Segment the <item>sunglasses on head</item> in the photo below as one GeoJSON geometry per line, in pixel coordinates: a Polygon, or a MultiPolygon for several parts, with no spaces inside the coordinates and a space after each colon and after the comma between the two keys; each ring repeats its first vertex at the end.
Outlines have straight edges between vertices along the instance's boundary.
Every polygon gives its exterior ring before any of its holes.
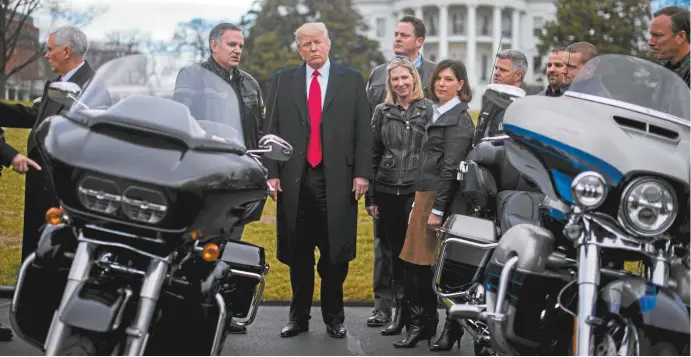
{"type": "Polygon", "coordinates": [[[401,61],[407,61],[411,63],[412,65],[413,61],[408,57],[403,55],[397,55],[393,57],[388,63],[390,63],[396,60],[401,61]]]}

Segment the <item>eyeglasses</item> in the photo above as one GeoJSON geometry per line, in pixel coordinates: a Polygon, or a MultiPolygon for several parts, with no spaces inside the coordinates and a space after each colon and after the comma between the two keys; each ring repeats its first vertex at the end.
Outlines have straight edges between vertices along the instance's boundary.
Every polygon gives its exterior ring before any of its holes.
{"type": "Polygon", "coordinates": [[[396,55],[388,62],[389,64],[396,60],[401,61],[401,62],[406,61],[410,62],[411,65],[413,62],[409,57],[402,55],[396,55]]]}

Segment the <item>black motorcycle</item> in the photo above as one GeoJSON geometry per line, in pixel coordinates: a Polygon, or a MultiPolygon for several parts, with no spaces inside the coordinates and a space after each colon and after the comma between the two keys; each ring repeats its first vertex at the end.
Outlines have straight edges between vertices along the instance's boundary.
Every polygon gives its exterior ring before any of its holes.
{"type": "Polygon", "coordinates": [[[545,197],[541,204],[538,222],[515,225],[498,238],[494,222],[477,217],[459,216],[445,238],[465,250],[459,262],[481,275],[466,274],[466,281],[481,284],[484,294],[474,302],[454,304],[448,312],[456,318],[484,321],[494,353],[515,355],[689,355],[689,265],[689,119],[691,115],[686,84],[674,73],[658,65],[641,59],[619,55],[602,55],[586,63],[566,93],[558,98],[531,96],[517,100],[506,111],[503,144],[509,163],[538,187],[545,197]],[[639,272],[624,268],[627,261],[641,261],[639,272]]]}
{"type": "Polygon", "coordinates": [[[169,56],[131,55],[104,64],[84,90],[70,82],[54,82],[49,87],[50,98],[71,107],[66,113],[48,118],[37,130],[37,140],[52,187],[61,205],[48,210],[37,249],[21,266],[10,313],[13,330],[23,339],[44,350],[47,355],[219,355],[232,317],[241,325],[250,325],[256,316],[268,270],[262,247],[229,239],[233,231],[257,219],[268,192],[266,173],[258,155],[281,161],[291,158],[292,147],[276,136],[262,137],[258,151],[245,149],[236,93],[226,81],[199,66],[196,70],[199,86],[193,108],[177,100],[176,77],[185,62],[169,56]]]}

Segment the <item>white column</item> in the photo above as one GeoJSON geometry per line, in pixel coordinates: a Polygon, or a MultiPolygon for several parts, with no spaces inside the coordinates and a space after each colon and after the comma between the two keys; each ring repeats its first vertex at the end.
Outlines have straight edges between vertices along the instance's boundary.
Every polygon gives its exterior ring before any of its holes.
{"type": "Polygon", "coordinates": [[[502,30],[502,22],[501,20],[502,8],[498,6],[493,6],[493,24],[492,28],[493,32],[493,46],[492,50],[495,55],[500,47],[501,36],[502,30]]]}
{"type": "MultiPolygon", "coordinates": [[[[423,21],[424,23],[424,14],[423,9],[422,7],[418,7],[414,9],[415,13],[415,17],[423,21]]],[[[423,46],[420,48],[419,53],[422,55],[424,55],[424,44],[423,42],[423,46]]]]}
{"type": "Polygon", "coordinates": [[[476,53],[476,32],[477,28],[476,23],[476,11],[477,5],[472,4],[467,6],[467,50],[466,67],[468,72],[471,88],[476,86],[478,77],[476,67],[477,56],[476,53]]]}
{"type": "Polygon", "coordinates": [[[512,48],[515,49],[520,50],[520,39],[521,35],[520,30],[520,9],[514,8],[512,12],[512,48]]]}
{"type": "Polygon", "coordinates": [[[438,26],[439,34],[439,60],[448,58],[448,5],[439,5],[439,28],[438,26]]]}

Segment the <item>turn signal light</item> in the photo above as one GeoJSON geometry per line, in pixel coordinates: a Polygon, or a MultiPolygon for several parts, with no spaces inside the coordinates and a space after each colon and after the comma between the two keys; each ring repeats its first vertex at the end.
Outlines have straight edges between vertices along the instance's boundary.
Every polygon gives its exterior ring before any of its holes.
{"type": "Polygon", "coordinates": [[[213,243],[208,243],[203,247],[202,256],[202,257],[205,261],[212,262],[216,261],[218,259],[220,252],[219,246],[213,243]]]}
{"type": "Polygon", "coordinates": [[[197,230],[195,230],[190,232],[189,233],[189,238],[192,240],[197,240],[202,237],[202,235],[201,231],[197,230]]]}
{"type": "Polygon", "coordinates": [[[62,209],[57,207],[54,207],[49,209],[46,213],[45,218],[46,218],[46,222],[51,225],[56,225],[60,224],[63,220],[64,213],[62,209]]]}

